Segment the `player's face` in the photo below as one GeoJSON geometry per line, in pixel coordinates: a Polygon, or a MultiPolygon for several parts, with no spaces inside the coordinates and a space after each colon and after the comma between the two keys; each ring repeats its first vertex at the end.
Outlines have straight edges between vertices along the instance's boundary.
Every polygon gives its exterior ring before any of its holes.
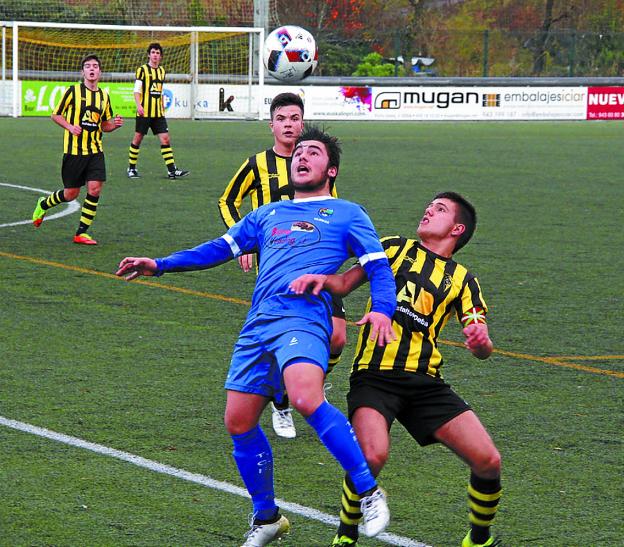
{"type": "Polygon", "coordinates": [[[95,82],[99,81],[101,73],[99,62],[95,60],[87,60],[83,65],[83,71],[84,79],[89,82],[95,82]]]}
{"type": "Polygon", "coordinates": [[[427,207],[418,227],[417,232],[420,238],[439,239],[443,239],[457,232],[462,233],[464,229],[463,225],[456,222],[457,206],[452,200],[445,198],[440,198],[432,201],[427,207]]]}
{"type": "Polygon", "coordinates": [[[162,54],[160,50],[152,48],[149,53],[149,64],[154,67],[158,67],[162,59],[162,54]]]}
{"type": "Polygon", "coordinates": [[[302,192],[313,192],[321,189],[328,181],[329,177],[335,177],[337,174],[337,167],[328,167],[329,161],[329,157],[325,145],[319,141],[310,140],[301,142],[296,147],[293,154],[291,166],[291,177],[295,190],[302,192]]]}
{"type": "Polygon", "coordinates": [[[303,115],[300,107],[293,105],[288,105],[276,109],[273,115],[273,118],[269,124],[274,137],[275,141],[285,147],[292,147],[303,130],[303,115]]]}

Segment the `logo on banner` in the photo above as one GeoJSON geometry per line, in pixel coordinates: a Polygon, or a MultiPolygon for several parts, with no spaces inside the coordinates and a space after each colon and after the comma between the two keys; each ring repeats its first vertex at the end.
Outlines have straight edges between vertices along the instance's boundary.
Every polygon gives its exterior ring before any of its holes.
{"type": "Polygon", "coordinates": [[[54,109],[67,89],[67,85],[51,83],[29,82],[24,82],[24,88],[22,100],[22,107],[24,115],[49,115],[54,109]]]}
{"type": "Polygon", "coordinates": [[[169,109],[173,102],[173,94],[171,90],[167,89],[163,89],[162,93],[163,95],[164,109],[167,110],[169,109]]]}
{"type": "Polygon", "coordinates": [[[587,114],[587,119],[609,119],[616,120],[624,119],[624,87],[588,87],[587,114]]]}
{"type": "Polygon", "coordinates": [[[500,94],[496,93],[485,93],[482,97],[482,107],[500,107],[500,94]]]}
{"type": "Polygon", "coordinates": [[[401,92],[383,92],[376,95],[374,103],[375,110],[376,109],[384,110],[389,109],[399,109],[401,105],[401,92]]]}
{"type": "Polygon", "coordinates": [[[235,98],[234,95],[230,95],[226,100],[225,97],[225,92],[224,88],[219,88],[219,111],[222,112],[226,111],[233,112],[233,109],[231,105],[235,98]]]}

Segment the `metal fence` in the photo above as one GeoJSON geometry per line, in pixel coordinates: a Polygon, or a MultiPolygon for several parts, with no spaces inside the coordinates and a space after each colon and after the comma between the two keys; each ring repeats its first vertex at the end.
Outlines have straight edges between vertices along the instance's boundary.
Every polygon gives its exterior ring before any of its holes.
{"type": "MultiPolygon", "coordinates": [[[[544,31],[520,31],[486,30],[473,31],[457,30],[442,30],[417,36],[400,34],[390,37],[383,43],[370,43],[367,48],[382,52],[387,62],[396,63],[395,76],[424,75],[451,77],[613,77],[624,76],[624,33],[602,33],[571,30],[544,31]]],[[[363,44],[352,44],[361,50],[363,44]]]]}

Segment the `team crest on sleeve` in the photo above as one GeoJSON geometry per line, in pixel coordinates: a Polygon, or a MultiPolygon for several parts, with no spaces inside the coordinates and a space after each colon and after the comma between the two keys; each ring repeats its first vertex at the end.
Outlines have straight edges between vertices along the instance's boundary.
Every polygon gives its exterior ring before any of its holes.
{"type": "Polygon", "coordinates": [[[478,307],[473,307],[465,312],[461,318],[461,322],[464,327],[467,327],[468,325],[482,323],[486,323],[485,312],[482,308],[478,307]]]}

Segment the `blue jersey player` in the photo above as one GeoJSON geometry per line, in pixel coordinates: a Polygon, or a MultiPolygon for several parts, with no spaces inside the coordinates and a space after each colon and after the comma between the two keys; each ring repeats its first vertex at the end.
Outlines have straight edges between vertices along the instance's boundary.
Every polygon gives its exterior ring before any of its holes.
{"type": "Polygon", "coordinates": [[[323,385],[329,354],[329,339],[331,335],[331,297],[327,292],[295,294],[289,284],[302,274],[334,274],[348,257],[356,256],[370,280],[372,308],[358,323],[371,323],[371,337],[381,346],[395,339],[390,322],[396,305],[394,277],[370,219],[361,206],[330,196],[330,181],[337,176],[341,149],[336,139],[312,126],[299,137],[293,156],[291,172],[295,195],[293,200],[267,204],[251,212],[219,238],[159,259],[128,257],[121,261],[117,274],[130,280],[140,276],[211,268],[245,253],[260,251],[259,272],[248,315],[235,346],[225,387],[227,391],[225,423],[234,445],[233,455],[253,503],[254,520],[243,547],[264,546],[287,532],[291,527],[275,503],[271,447],[258,422],[264,406],[286,388],[294,407],[316,431],[321,441],[342,466],[363,498],[361,502],[365,535],[374,536],[384,530],[390,520],[384,493],[379,489],[345,416],[324,399],[323,385]]]}

